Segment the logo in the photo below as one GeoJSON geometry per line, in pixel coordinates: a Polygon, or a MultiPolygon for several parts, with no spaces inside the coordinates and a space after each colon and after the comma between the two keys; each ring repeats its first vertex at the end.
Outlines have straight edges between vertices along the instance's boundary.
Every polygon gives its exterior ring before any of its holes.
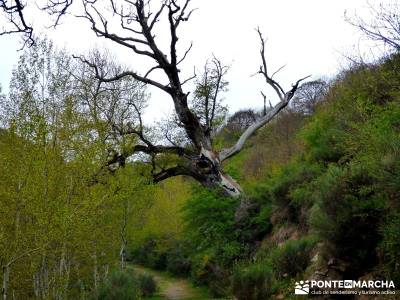
{"type": "Polygon", "coordinates": [[[390,280],[376,280],[378,281],[370,280],[365,281],[357,280],[359,281],[353,280],[308,280],[304,281],[302,280],[295,283],[295,295],[310,295],[308,294],[316,295],[394,295],[396,294],[394,282],[390,280]]]}
{"type": "Polygon", "coordinates": [[[310,285],[308,280],[306,281],[300,281],[295,283],[295,294],[298,295],[305,295],[309,294],[310,285]]]}
{"type": "Polygon", "coordinates": [[[344,280],[343,283],[343,287],[346,288],[353,288],[353,280],[344,280]]]}

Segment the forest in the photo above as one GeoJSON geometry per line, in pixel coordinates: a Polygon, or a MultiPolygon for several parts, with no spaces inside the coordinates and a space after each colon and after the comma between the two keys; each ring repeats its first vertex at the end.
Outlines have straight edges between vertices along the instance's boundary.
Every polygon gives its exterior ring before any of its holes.
{"type": "MultiPolygon", "coordinates": [[[[1,0],[0,10],[9,21],[0,38],[22,37],[23,47],[6,93],[0,92],[0,273],[2,299],[102,299],[106,300],[173,299],[199,300],[222,299],[252,300],[281,299],[300,299],[311,296],[295,295],[295,286],[304,281],[390,281],[385,295],[360,293],[369,289],[358,288],[354,295],[314,294],[314,299],[398,299],[400,292],[400,12],[398,5],[382,5],[375,9],[375,19],[368,22],[360,18],[347,19],[348,23],[369,39],[384,46],[380,56],[367,61],[359,56],[348,58],[348,65],[332,78],[300,77],[285,91],[269,67],[264,33],[257,27],[260,66],[257,73],[278,99],[275,105],[262,93],[263,109],[251,108],[231,112],[222,100],[230,84],[226,78],[230,68],[217,56],[211,57],[200,71],[183,79],[180,68],[191,48],[178,52],[179,27],[191,17],[190,1],[160,0],[158,9],[143,0],[110,1],[109,10],[103,10],[98,1],[83,0],[81,17],[88,21],[96,35],[128,49],[135,55],[151,59],[156,65],[143,74],[124,65],[107,49],[93,49],[81,56],[59,47],[46,35],[36,35],[25,14],[24,2],[1,0]],[[174,113],[165,120],[149,123],[143,116],[150,103],[150,86],[166,94],[174,104],[174,113]],[[154,29],[161,19],[169,25],[170,44],[164,50],[155,38],[154,29]],[[113,15],[122,31],[113,32],[109,14],[113,15]],[[161,72],[167,82],[160,81],[153,72],[161,72]],[[193,89],[188,91],[185,83],[193,82],[193,89]]],[[[42,8],[55,18],[55,27],[72,7],[73,1],[50,1],[42,8]]]]}

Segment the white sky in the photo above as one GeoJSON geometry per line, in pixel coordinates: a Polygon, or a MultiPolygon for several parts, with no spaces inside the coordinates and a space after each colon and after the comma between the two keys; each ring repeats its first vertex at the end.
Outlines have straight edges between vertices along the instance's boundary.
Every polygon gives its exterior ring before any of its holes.
{"type": "MultiPolygon", "coordinates": [[[[193,13],[189,22],[182,23],[178,34],[180,38],[178,45],[181,55],[193,40],[193,49],[182,66],[182,74],[191,75],[194,67],[201,69],[205,62],[213,53],[225,63],[231,65],[228,75],[229,91],[223,96],[231,112],[247,107],[260,108],[262,104],[261,89],[265,92],[273,103],[277,101],[273,93],[265,84],[261,77],[251,77],[258,69],[260,64],[259,51],[259,40],[254,28],[259,26],[267,39],[266,50],[268,64],[271,71],[287,64],[276,78],[286,89],[298,79],[311,74],[313,79],[334,76],[340,69],[344,60],[342,53],[352,52],[352,47],[358,44],[360,35],[358,31],[344,21],[345,9],[350,14],[364,15],[366,7],[366,0],[273,0],[249,0],[245,1],[231,0],[192,0],[192,8],[199,8],[193,13]]],[[[38,21],[47,19],[35,9],[27,11],[26,17],[35,27],[36,32],[43,31],[51,37],[59,47],[65,47],[75,54],[81,54],[94,47],[104,44],[114,52],[120,62],[131,66],[140,73],[144,74],[148,65],[142,58],[112,43],[108,43],[96,37],[90,30],[89,24],[82,19],[68,18],[55,30],[43,30],[38,21]]],[[[0,81],[3,91],[7,91],[12,70],[18,59],[20,46],[18,36],[1,36],[0,41],[0,81]]],[[[154,88],[150,88],[152,99],[146,117],[151,119],[167,114],[172,108],[172,100],[154,88]]],[[[158,37],[162,44],[168,41],[162,27],[158,37]]],[[[368,51],[365,47],[361,51],[368,51]]],[[[164,48],[167,54],[168,49],[164,48]]]]}

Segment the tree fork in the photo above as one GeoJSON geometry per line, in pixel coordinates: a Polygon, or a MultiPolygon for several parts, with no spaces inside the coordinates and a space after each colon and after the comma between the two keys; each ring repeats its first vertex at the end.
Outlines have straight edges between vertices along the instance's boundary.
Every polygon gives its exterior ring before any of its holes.
{"type": "MultiPolygon", "coordinates": [[[[259,36],[261,47],[260,51],[261,63],[258,73],[264,77],[266,84],[274,90],[280,101],[264,113],[262,117],[250,124],[233,146],[218,152],[213,149],[210,128],[201,124],[198,116],[192,112],[188,105],[188,93],[183,92],[183,85],[196,76],[181,80],[178,66],[186,57],[192,46],[179,59],[176,51],[178,39],[177,30],[182,21],[188,21],[193,10],[188,11],[190,0],[185,0],[180,6],[176,0],[166,0],[156,12],[146,11],[150,8],[144,0],[128,1],[121,1],[131,9],[125,10],[121,7],[119,11],[113,0],[111,0],[113,14],[119,16],[122,29],[130,34],[129,38],[111,32],[106,19],[95,6],[96,2],[84,0],[85,13],[82,17],[86,18],[90,23],[92,29],[98,36],[103,37],[132,50],[135,54],[149,58],[154,62],[155,66],[148,70],[144,76],[132,71],[125,71],[112,77],[105,77],[96,65],[83,58],[81,60],[93,68],[96,78],[102,82],[111,82],[129,76],[139,81],[160,89],[169,95],[172,99],[177,116],[195,150],[189,150],[185,147],[153,145],[149,140],[144,137],[140,114],[140,130],[120,130],[120,134],[136,134],[141,143],[122,153],[115,152],[106,165],[123,166],[127,158],[138,152],[142,152],[151,156],[153,168],[152,172],[154,182],[159,182],[168,178],[180,175],[190,176],[208,188],[221,187],[227,195],[236,197],[243,194],[239,184],[223,171],[222,162],[238,153],[242,150],[245,143],[257,130],[268,123],[285,108],[293,97],[301,81],[305,80],[308,76],[300,79],[286,92],[278,82],[273,78],[283,67],[270,75],[268,71],[265,55],[265,41],[260,30],[256,29],[259,36]],[[166,9],[166,11],[170,34],[169,56],[165,55],[157,43],[153,31],[155,25],[166,9]],[[155,160],[158,154],[175,153],[186,161],[155,173],[155,160]],[[167,84],[150,78],[150,73],[156,69],[162,70],[168,79],[167,84]],[[126,15],[125,11],[132,12],[126,15]]],[[[216,64],[219,76],[223,76],[223,68],[217,59],[216,64]]],[[[214,104],[218,95],[214,95],[214,104]]]]}

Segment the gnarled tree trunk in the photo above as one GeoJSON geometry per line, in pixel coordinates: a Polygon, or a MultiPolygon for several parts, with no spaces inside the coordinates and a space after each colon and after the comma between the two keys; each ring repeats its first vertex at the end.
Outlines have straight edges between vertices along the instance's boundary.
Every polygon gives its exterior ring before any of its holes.
{"type": "MultiPolygon", "coordinates": [[[[152,159],[154,182],[158,182],[173,176],[184,175],[191,176],[204,186],[210,188],[218,187],[223,189],[227,195],[238,197],[242,192],[240,186],[229,175],[224,173],[222,166],[222,162],[241,151],[246,141],[255,131],[269,122],[289,103],[297,89],[300,82],[308,77],[299,80],[286,92],[273,77],[282,68],[270,75],[268,71],[265,56],[265,41],[259,29],[257,29],[261,44],[261,65],[258,73],[262,75],[269,86],[273,88],[279,98],[279,103],[264,112],[263,116],[248,127],[241,136],[235,145],[218,153],[212,148],[211,130],[211,121],[205,125],[201,123],[199,117],[188,106],[188,93],[183,91],[184,84],[196,76],[181,80],[179,65],[186,57],[192,46],[190,46],[179,59],[176,48],[178,43],[177,30],[182,22],[187,21],[193,11],[188,11],[189,0],[184,0],[180,6],[176,0],[163,1],[158,10],[152,12],[147,2],[143,0],[129,1],[122,1],[123,5],[118,6],[111,0],[111,8],[115,16],[119,16],[122,31],[129,35],[129,38],[112,32],[95,1],[83,0],[85,12],[84,16],[90,23],[94,32],[99,36],[103,37],[131,50],[137,55],[149,58],[156,64],[143,75],[133,71],[125,71],[110,77],[104,76],[105,72],[94,63],[82,57],[77,57],[92,68],[96,78],[101,82],[107,83],[129,76],[148,85],[156,87],[169,95],[173,102],[177,117],[192,146],[164,145],[156,145],[144,136],[142,120],[137,108],[139,122],[137,126],[128,125],[120,127],[113,125],[119,135],[135,134],[141,142],[129,149],[114,151],[106,166],[112,170],[119,166],[123,166],[128,158],[138,152],[147,153],[152,159]],[[153,29],[165,11],[170,31],[170,43],[167,56],[156,42],[153,29]],[[155,160],[159,155],[172,154],[179,156],[182,160],[176,166],[165,168],[157,171],[155,160]],[[161,70],[168,80],[164,83],[151,79],[150,75],[155,70],[161,70]]],[[[223,72],[221,65],[217,60],[218,75],[222,76],[223,72]]],[[[214,96],[207,100],[216,102],[218,87],[214,96]]],[[[207,110],[206,115],[208,120],[209,115],[207,110]]]]}

